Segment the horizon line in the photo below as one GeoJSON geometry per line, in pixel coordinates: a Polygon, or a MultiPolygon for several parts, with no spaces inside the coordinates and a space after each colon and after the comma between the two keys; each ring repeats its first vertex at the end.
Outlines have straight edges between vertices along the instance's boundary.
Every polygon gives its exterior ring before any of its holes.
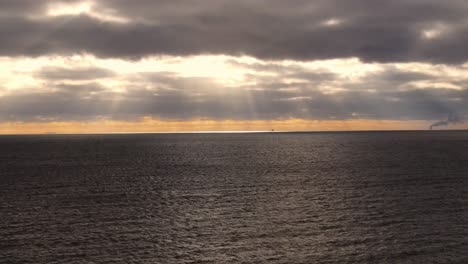
{"type": "Polygon", "coordinates": [[[291,133],[330,133],[371,132],[416,132],[431,131],[435,132],[440,131],[468,131],[468,129],[400,129],[388,129],[386,130],[283,130],[274,131],[268,130],[237,130],[229,131],[231,130],[221,131],[165,131],[159,132],[155,131],[139,132],[73,132],[54,132],[32,133],[0,133],[0,136],[42,135],[46,136],[47,135],[108,135],[116,134],[114,135],[125,134],[258,134],[291,133]]]}

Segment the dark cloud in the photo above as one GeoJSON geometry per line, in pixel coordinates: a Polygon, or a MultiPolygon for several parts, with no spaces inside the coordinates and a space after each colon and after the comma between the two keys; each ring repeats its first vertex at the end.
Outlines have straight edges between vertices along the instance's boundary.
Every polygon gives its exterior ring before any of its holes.
{"type": "Polygon", "coordinates": [[[2,0],[0,3],[0,16],[17,16],[31,14],[43,11],[45,9],[46,1],[38,0],[2,0]]]}
{"type": "Polygon", "coordinates": [[[36,73],[36,77],[43,79],[52,81],[54,80],[58,81],[65,80],[90,80],[102,78],[106,78],[115,76],[115,73],[109,70],[100,68],[91,67],[71,68],[49,67],[44,67],[36,73]]]}
{"type": "MultiPolygon", "coordinates": [[[[407,89],[412,88],[416,88],[413,82],[425,81],[429,83],[437,82],[438,77],[425,73],[414,71],[406,70],[402,70],[398,69],[393,66],[386,66],[380,71],[369,73],[358,82],[346,83],[345,82],[344,87],[353,91],[377,91],[381,92],[383,91],[407,89]]],[[[453,84],[455,85],[455,81],[453,84]]]]}
{"type": "Polygon", "coordinates": [[[400,61],[422,61],[442,63],[460,63],[468,60],[464,45],[468,38],[468,27],[465,22],[468,5],[466,0],[406,0],[386,1],[364,0],[317,0],[313,1],[245,0],[236,1],[220,0],[191,1],[147,0],[128,1],[120,0],[97,0],[93,8],[95,13],[103,12],[130,19],[130,23],[105,22],[84,15],[49,18],[27,18],[24,11],[40,13],[40,8],[46,1],[31,1],[22,0],[1,2],[0,7],[11,15],[0,18],[0,35],[6,36],[0,44],[0,54],[8,56],[34,56],[48,54],[70,54],[86,52],[103,57],[116,57],[135,58],[160,54],[179,55],[214,54],[249,55],[265,59],[289,59],[306,60],[357,57],[365,61],[391,62],[400,61]],[[447,31],[432,39],[423,38],[422,30],[430,30],[442,24],[447,31]],[[332,26],[322,24],[331,18],[342,22],[332,26]]]}
{"type": "Polygon", "coordinates": [[[366,77],[366,82],[376,81],[388,83],[390,82],[396,84],[406,83],[408,82],[426,80],[434,80],[436,77],[428,74],[414,71],[407,71],[409,70],[404,71],[391,66],[386,66],[383,71],[376,74],[371,74],[366,77]]]}

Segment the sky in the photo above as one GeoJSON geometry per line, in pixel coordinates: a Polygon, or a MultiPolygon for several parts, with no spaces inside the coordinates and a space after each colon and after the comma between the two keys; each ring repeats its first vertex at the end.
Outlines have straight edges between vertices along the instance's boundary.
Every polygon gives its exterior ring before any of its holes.
{"type": "Polygon", "coordinates": [[[0,134],[55,133],[133,132],[306,130],[379,130],[424,129],[468,129],[465,118],[468,114],[468,17],[468,1],[460,0],[236,0],[1,0],[0,8],[0,134]]]}

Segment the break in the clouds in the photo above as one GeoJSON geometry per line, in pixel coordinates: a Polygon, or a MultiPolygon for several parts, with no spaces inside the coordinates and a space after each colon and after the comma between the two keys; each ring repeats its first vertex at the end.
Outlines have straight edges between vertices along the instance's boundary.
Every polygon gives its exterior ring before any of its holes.
{"type": "MultiPolygon", "coordinates": [[[[319,120],[371,119],[400,120],[426,120],[441,119],[452,113],[468,113],[468,91],[465,87],[468,80],[465,76],[468,70],[460,66],[432,66],[428,64],[364,64],[355,59],[341,61],[291,62],[266,62],[249,58],[194,57],[186,58],[151,59],[141,62],[102,60],[91,58],[82,58],[70,61],[52,60],[48,62],[57,66],[43,66],[39,63],[27,72],[16,72],[12,81],[32,76],[31,87],[5,90],[0,98],[0,117],[2,121],[48,121],[87,120],[99,118],[109,118],[115,120],[136,120],[148,116],[163,119],[190,119],[194,118],[260,120],[297,118],[319,120]],[[65,66],[74,62],[74,67],[65,66]],[[92,69],[86,64],[94,64],[92,69]]],[[[25,64],[35,65],[31,60],[25,64]]]]}
{"type": "Polygon", "coordinates": [[[405,0],[387,1],[365,0],[315,0],[311,1],[249,0],[231,1],[225,0],[181,1],[157,0],[63,0],[59,1],[31,0],[7,0],[0,3],[0,122],[21,121],[87,121],[101,118],[130,121],[150,117],[168,120],[216,119],[262,120],[299,118],[313,120],[343,120],[358,119],[381,120],[444,120],[453,115],[462,117],[468,114],[468,54],[464,45],[468,40],[468,1],[405,0]]]}

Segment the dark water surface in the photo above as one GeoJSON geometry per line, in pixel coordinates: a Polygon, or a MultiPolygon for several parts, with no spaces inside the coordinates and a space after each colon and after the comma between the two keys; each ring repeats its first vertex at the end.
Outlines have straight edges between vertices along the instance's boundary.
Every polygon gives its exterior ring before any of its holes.
{"type": "Polygon", "coordinates": [[[221,134],[90,135],[2,136],[0,141],[0,263],[419,263],[468,263],[468,132],[426,132],[221,134]]]}

